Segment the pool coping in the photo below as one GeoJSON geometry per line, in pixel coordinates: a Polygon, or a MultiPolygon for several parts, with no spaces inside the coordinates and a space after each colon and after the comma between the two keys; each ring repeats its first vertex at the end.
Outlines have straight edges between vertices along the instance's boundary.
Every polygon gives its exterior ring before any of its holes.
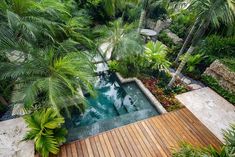
{"type": "Polygon", "coordinates": [[[155,97],[145,86],[139,79],[135,77],[131,78],[123,78],[120,73],[117,72],[115,73],[117,77],[122,84],[126,83],[135,82],[141,90],[149,100],[154,106],[160,114],[168,113],[167,112],[166,110],[161,104],[155,97]]]}

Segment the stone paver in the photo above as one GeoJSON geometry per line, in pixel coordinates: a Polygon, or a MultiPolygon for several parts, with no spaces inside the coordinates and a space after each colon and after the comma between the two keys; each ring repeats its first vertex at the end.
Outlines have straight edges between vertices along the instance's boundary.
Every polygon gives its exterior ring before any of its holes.
{"type": "Polygon", "coordinates": [[[26,125],[23,119],[21,118],[15,118],[17,119],[13,119],[5,121],[0,122],[0,157],[34,157],[34,143],[31,141],[26,141],[28,142],[22,141],[22,140],[26,132],[26,125]]]}
{"type": "MultiPolygon", "coordinates": [[[[192,88],[192,90],[195,90],[200,89],[205,87],[205,85],[199,81],[197,81],[193,79],[183,75],[181,72],[179,75],[179,79],[185,84],[192,88]]],[[[175,71],[175,70],[171,68],[169,69],[170,75],[174,75],[175,71]]]]}
{"type": "Polygon", "coordinates": [[[222,141],[223,141],[223,136],[222,131],[223,129],[227,129],[231,123],[235,123],[235,106],[234,106],[219,95],[211,89],[207,87],[189,92],[182,94],[176,96],[177,99],[184,105],[212,132],[222,141]]]}

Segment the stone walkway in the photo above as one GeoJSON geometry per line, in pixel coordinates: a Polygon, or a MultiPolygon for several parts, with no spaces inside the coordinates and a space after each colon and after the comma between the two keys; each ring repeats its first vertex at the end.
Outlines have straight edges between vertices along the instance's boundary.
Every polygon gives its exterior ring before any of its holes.
{"type": "Polygon", "coordinates": [[[227,129],[231,123],[235,123],[235,106],[234,106],[219,95],[211,89],[207,87],[203,88],[200,88],[200,89],[178,95],[175,97],[184,105],[212,132],[222,141],[223,141],[223,136],[222,131],[223,129],[227,129]]]}
{"type": "MultiPolygon", "coordinates": [[[[180,73],[179,77],[182,82],[192,88],[192,90],[195,90],[200,89],[205,87],[205,85],[199,81],[197,81],[193,79],[183,75],[184,74],[180,73]]],[[[171,69],[169,70],[171,75],[174,75],[175,71],[174,69],[171,69]]]]}

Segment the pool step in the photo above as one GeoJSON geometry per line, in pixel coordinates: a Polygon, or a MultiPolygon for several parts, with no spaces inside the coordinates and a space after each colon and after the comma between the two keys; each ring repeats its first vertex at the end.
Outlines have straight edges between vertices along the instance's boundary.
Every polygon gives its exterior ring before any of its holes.
{"type": "Polygon", "coordinates": [[[118,105],[114,103],[113,105],[118,114],[118,115],[122,115],[128,113],[128,111],[125,106],[121,105],[118,106],[118,105]]]}
{"type": "Polygon", "coordinates": [[[93,124],[87,126],[83,126],[75,128],[67,128],[69,132],[68,135],[67,142],[71,142],[71,141],[83,139],[100,133],[106,131],[125,125],[148,118],[154,116],[158,115],[160,114],[156,111],[151,109],[146,109],[142,110],[126,114],[116,117],[110,119],[102,120],[93,124]]]}

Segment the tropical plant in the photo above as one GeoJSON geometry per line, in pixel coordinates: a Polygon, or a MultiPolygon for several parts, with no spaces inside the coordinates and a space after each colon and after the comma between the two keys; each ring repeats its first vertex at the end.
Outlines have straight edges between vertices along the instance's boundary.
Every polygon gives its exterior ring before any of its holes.
{"type": "Polygon", "coordinates": [[[109,23],[110,27],[106,27],[101,31],[105,32],[104,35],[103,39],[100,40],[100,43],[104,43],[107,44],[107,47],[104,53],[106,54],[111,51],[111,55],[110,59],[113,60],[119,58],[125,58],[123,57],[139,54],[143,51],[142,44],[142,40],[141,40],[139,35],[136,32],[132,31],[134,27],[132,24],[124,24],[122,19],[118,19],[118,20],[109,23]]]}
{"type": "MultiPolygon", "coordinates": [[[[3,62],[0,63],[1,75],[1,79],[5,79],[9,78],[15,80],[16,87],[13,101],[17,103],[23,103],[26,110],[27,109],[31,109],[36,106],[50,106],[59,113],[62,108],[66,109],[70,105],[74,105],[78,107],[82,111],[84,110],[84,106],[85,102],[83,95],[81,91],[86,90],[92,94],[93,92],[92,82],[93,78],[93,66],[85,55],[80,52],[73,52],[66,54],[66,52],[59,52],[53,49],[47,50],[33,50],[24,55],[28,58],[23,61],[3,62]]],[[[13,52],[17,54],[17,50],[13,52]]]]}
{"type": "MultiPolygon", "coordinates": [[[[198,15],[198,16],[189,34],[186,39],[180,52],[181,53],[183,53],[188,44],[191,40],[192,38],[192,43],[187,51],[185,56],[178,68],[171,81],[169,82],[168,87],[171,87],[187,62],[188,58],[192,53],[194,51],[195,47],[205,33],[205,32],[210,24],[211,24],[216,27],[220,26],[221,23],[224,23],[225,25],[233,23],[235,18],[234,9],[233,11],[231,7],[229,7],[229,2],[227,2],[232,0],[229,0],[201,0],[194,0],[192,3],[191,7],[195,10],[198,15]],[[193,38],[193,36],[195,29],[197,31],[196,32],[193,38]],[[198,23],[200,25],[197,27],[198,23]]],[[[179,54],[177,58],[180,58],[178,57],[182,54],[179,54]]]]}
{"type": "Polygon", "coordinates": [[[171,64],[166,58],[168,48],[167,50],[167,47],[165,45],[158,41],[156,42],[151,41],[147,43],[145,47],[144,58],[144,62],[145,66],[150,67],[152,69],[161,71],[164,70],[168,70],[168,69],[171,64]]]}
{"type": "Polygon", "coordinates": [[[224,132],[224,137],[226,148],[225,147],[226,152],[230,155],[234,155],[235,153],[235,124],[231,124],[230,127],[230,129],[222,131],[224,132]]]}
{"type": "Polygon", "coordinates": [[[224,130],[224,135],[225,145],[220,148],[222,149],[218,150],[214,148],[215,147],[210,146],[206,148],[197,148],[192,146],[192,145],[185,143],[181,144],[181,146],[179,150],[174,152],[173,155],[173,157],[234,157],[235,149],[235,125],[233,124],[231,124],[230,128],[226,130],[224,130]]]}
{"type": "Polygon", "coordinates": [[[203,154],[201,150],[197,148],[195,148],[191,145],[187,143],[183,143],[180,145],[180,149],[176,152],[173,153],[173,157],[203,157],[203,154]]]}
{"type": "Polygon", "coordinates": [[[191,72],[195,71],[196,67],[200,62],[201,64],[201,62],[206,56],[203,54],[194,54],[196,55],[192,55],[188,58],[186,70],[189,72],[191,72]]]}
{"type": "Polygon", "coordinates": [[[116,14],[115,13],[118,9],[122,9],[126,7],[125,6],[129,3],[136,3],[139,1],[137,0],[103,0],[105,7],[106,12],[110,15],[112,16],[116,14]]]}
{"type": "Polygon", "coordinates": [[[24,120],[25,120],[29,129],[26,134],[24,138],[24,140],[33,140],[35,145],[35,149],[40,153],[42,157],[49,157],[49,153],[56,154],[59,152],[59,146],[66,141],[65,135],[67,134],[67,130],[61,126],[65,123],[64,118],[58,116],[56,112],[51,108],[47,108],[39,111],[37,111],[29,115],[24,116],[24,120]]]}

